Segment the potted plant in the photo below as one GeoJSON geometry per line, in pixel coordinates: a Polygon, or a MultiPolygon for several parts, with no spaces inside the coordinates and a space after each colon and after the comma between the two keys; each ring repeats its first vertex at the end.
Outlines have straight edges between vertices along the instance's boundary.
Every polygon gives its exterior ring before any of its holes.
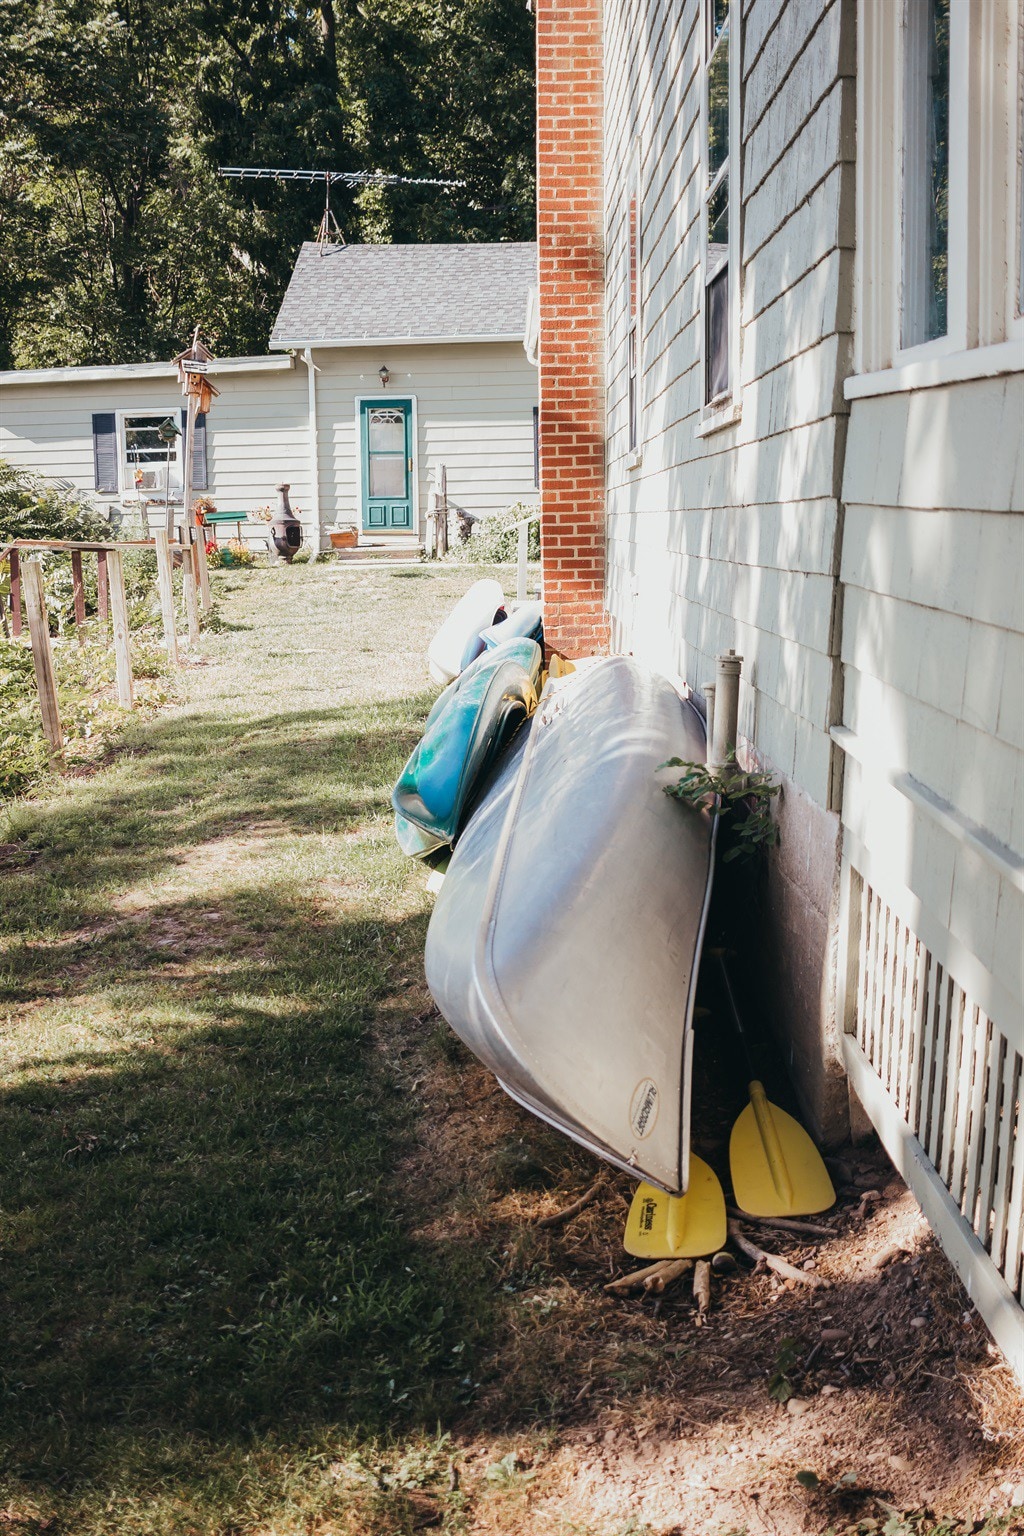
{"type": "Polygon", "coordinates": [[[330,542],[333,548],[338,549],[355,548],[358,543],[358,527],[354,524],[339,524],[329,531],[330,542]]]}

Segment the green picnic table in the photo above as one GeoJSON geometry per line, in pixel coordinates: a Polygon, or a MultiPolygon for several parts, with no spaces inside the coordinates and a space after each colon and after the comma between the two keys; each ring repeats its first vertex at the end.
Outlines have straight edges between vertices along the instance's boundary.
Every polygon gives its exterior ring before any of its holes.
{"type": "Polygon", "coordinates": [[[204,516],[204,526],[216,530],[217,526],[223,524],[236,524],[236,537],[241,541],[241,530],[242,524],[248,521],[248,513],[217,509],[219,510],[206,512],[204,516]]]}

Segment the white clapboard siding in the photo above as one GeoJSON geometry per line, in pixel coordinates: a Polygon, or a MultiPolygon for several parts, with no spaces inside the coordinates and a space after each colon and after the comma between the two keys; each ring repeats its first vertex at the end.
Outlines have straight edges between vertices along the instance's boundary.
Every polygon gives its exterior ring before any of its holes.
{"type": "MultiPolygon", "coordinates": [[[[207,418],[207,492],[221,507],[246,513],[274,499],[274,487],[281,482],[291,483],[293,500],[309,505],[310,477],[305,379],[281,359],[283,366],[269,372],[221,372],[212,376],[220,392],[207,418]]],[[[185,405],[175,378],[146,376],[97,380],[61,380],[50,383],[4,383],[0,388],[0,455],[15,465],[51,477],[67,478],[82,491],[94,491],[92,416],[98,412],[156,412],[177,415],[185,405]]],[[[128,488],[115,496],[97,495],[100,503],[118,505],[135,497],[128,488]]]]}
{"type": "Polygon", "coordinates": [[[321,512],[324,523],[360,520],[360,465],[355,403],[358,397],[416,398],[416,464],[420,527],[426,512],[430,475],[439,465],[446,465],[449,499],[480,517],[521,500],[535,501],[533,411],[537,403],[537,374],[519,342],[426,345],[381,349],[319,349],[315,350],[319,457],[321,468],[321,512]],[[381,389],[378,369],[386,363],[392,376],[386,390],[381,389]]]}
{"type": "Polygon", "coordinates": [[[839,267],[850,260],[854,96],[849,67],[852,33],[842,7],[746,5],[744,9],[742,158],[744,199],[742,413],[735,427],[709,437],[700,436],[699,9],[694,0],[634,0],[609,10],[606,21],[606,237],[608,365],[608,600],[615,643],[684,678],[699,693],[712,674],[716,650],[733,645],[745,655],[740,727],[769,765],[790,776],[823,808],[831,805],[831,746],[828,735],[836,665],[831,597],[837,539],[843,378],[849,369],[849,305],[839,267]],[[627,450],[626,365],[629,205],[639,145],[643,237],[640,462],[632,465],[627,450]]]}
{"type": "Polygon", "coordinates": [[[1024,379],[1017,375],[853,401],[848,427],[842,578],[843,725],[835,733],[846,755],[842,809],[850,905],[839,936],[849,947],[846,1057],[857,1092],[917,1195],[980,1309],[1017,1371],[1024,1377],[1021,1253],[1024,1212],[1024,1130],[1021,1123],[1021,1057],[1024,1050],[1024,598],[1020,576],[1024,546],[1024,484],[1019,453],[1007,451],[1024,412],[1024,379]]]}

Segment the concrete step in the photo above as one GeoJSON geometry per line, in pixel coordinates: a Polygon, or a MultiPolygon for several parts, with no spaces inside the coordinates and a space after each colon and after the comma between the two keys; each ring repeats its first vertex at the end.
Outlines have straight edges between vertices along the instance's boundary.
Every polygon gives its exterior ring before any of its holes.
{"type": "Polygon", "coordinates": [[[353,548],[330,550],[335,559],[341,562],[357,562],[362,564],[378,562],[399,561],[407,563],[419,561],[423,556],[424,548],[422,541],[414,538],[396,538],[392,539],[363,539],[353,548]]]}

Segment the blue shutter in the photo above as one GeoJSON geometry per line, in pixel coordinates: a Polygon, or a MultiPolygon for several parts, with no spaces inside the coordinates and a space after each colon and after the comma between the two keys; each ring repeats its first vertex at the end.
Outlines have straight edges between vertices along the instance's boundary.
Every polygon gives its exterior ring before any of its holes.
{"type": "Polygon", "coordinates": [[[93,413],[92,420],[95,489],[99,492],[116,494],[119,490],[116,422],[115,413],[93,413]]]}
{"type": "MultiPolygon", "coordinates": [[[[195,423],[195,439],[193,456],[191,490],[204,491],[208,489],[207,465],[207,447],[206,414],[198,412],[195,423]]],[[[181,413],[182,423],[182,448],[184,465],[184,455],[187,450],[187,409],[183,409],[181,413]]]]}

